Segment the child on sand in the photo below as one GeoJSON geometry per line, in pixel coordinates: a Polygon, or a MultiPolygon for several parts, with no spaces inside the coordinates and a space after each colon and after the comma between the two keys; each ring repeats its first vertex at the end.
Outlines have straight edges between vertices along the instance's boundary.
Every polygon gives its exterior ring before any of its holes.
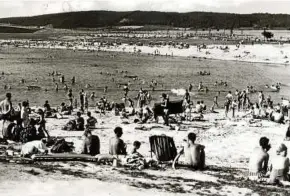
{"type": "Polygon", "coordinates": [[[126,158],[126,163],[127,165],[131,165],[132,167],[137,168],[140,170],[145,168],[146,164],[146,161],[143,155],[141,155],[138,151],[139,148],[140,150],[141,142],[137,141],[134,141],[133,146],[133,148],[131,152],[126,158]]]}

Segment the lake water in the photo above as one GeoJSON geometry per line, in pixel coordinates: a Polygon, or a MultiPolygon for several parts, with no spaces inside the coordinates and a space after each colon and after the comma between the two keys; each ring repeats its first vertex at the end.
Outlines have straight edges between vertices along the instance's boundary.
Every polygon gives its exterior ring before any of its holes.
{"type": "MultiPolygon", "coordinates": [[[[3,89],[4,85],[11,85],[12,89],[10,91],[13,95],[13,101],[15,104],[24,100],[29,99],[32,106],[35,105],[43,105],[45,100],[49,100],[52,105],[59,105],[62,101],[67,102],[66,93],[63,89],[57,92],[53,89],[55,85],[52,81],[52,77],[47,75],[54,70],[65,74],[65,78],[69,87],[71,87],[70,80],[75,75],[77,84],[72,87],[75,97],[78,97],[79,91],[83,88],[89,93],[96,92],[97,98],[104,95],[103,90],[105,86],[108,86],[108,91],[105,95],[109,100],[119,102],[123,96],[122,87],[120,90],[116,84],[117,83],[123,84],[129,81],[131,82],[129,97],[135,97],[141,87],[148,89],[149,83],[152,79],[156,79],[159,85],[153,93],[154,101],[159,101],[159,97],[162,92],[166,92],[170,93],[171,89],[178,89],[187,88],[190,82],[194,85],[194,100],[205,100],[207,104],[211,104],[214,96],[220,91],[219,103],[223,103],[225,94],[228,90],[243,89],[252,84],[257,90],[263,90],[267,96],[269,93],[277,102],[283,96],[290,98],[290,66],[255,63],[198,59],[190,59],[179,57],[156,57],[144,55],[138,56],[126,53],[126,54],[107,52],[91,53],[93,52],[80,51],[74,52],[70,50],[29,49],[9,48],[3,48],[0,52],[0,72],[3,71],[9,74],[1,77],[0,95],[3,99],[7,90],[3,89]],[[284,85],[279,93],[269,92],[269,90],[264,88],[265,84],[272,84],[279,81],[284,85]],[[129,75],[138,75],[142,80],[134,81],[123,77],[120,73],[116,73],[116,70],[127,70],[129,75]],[[197,92],[197,87],[200,80],[210,89],[209,93],[197,92]],[[213,82],[222,80],[227,81],[229,85],[227,88],[222,86],[215,87],[213,82]],[[28,91],[26,85],[33,85],[40,86],[42,90],[28,91]],[[196,73],[203,70],[210,71],[211,76],[200,76],[196,73]],[[25,84],[19,84],[22,77],[28,82],[25,84]],[[114,74],[113,77],[99,72],[108,72],[114,74]],[[91,88],[85,89],[85,84],[91,84],[91,88]],[[37,77],[38,82],[34,81],[37,77]],[[111,81],[114,77],[115,82],[111,81]],[[43,91],[47,88],[48,92],[43,91]]],[[[181,97],[171,94],[171,99],[181,99],[181,97]]],[[[251,99],[258,99],[255,93],[251,99]]],[[[91,100],[90,105],[95,105],[91,100]]],[[[57,77],[54,78],[59,83],[57,77]]],[[[63,84],[58,86],[62,88],[63,84]]]]}

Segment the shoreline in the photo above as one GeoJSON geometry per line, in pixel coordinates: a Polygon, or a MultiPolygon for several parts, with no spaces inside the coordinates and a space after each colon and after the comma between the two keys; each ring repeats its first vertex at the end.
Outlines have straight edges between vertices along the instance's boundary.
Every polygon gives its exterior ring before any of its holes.
{"type": "MultiPolygon", "coordinates": [[[[161,56],[170,58],[175,57],[191,58],[215,60],[239,62],[256,63],[280,65],[284,65],[285,66],[290,65],[290,44],[285,44],[281,45],[275,44],[266,44],[244,45],[206,45],[205,48],[198,49],[198,46],[189,45],[189,48],[184,48],[183,45],[174,47],[166,45],[167,46],[146,46],[148,45],[141,46],[125,44],[111,46],[101,45],[101,42],[79,42],[79,44],[70,47],[66,46],[61,46],[61,43],[65,43],[69,44],[71,42],[60,42],[54,47],[50,46],[51,41],[38,41],[38,42],[26,40],[15,40],[10,42],[20,42],[19,48],[43,49],[64,50],[73,50],[95,52],[101,51],[106,52],[114,52],[127,53],[139,55],[141,54],[145,55],[156,56],[161,56]],[[93,43],[94,46],[83,46],[89,43],[93,43]],[[32,44],[29,46],[24,44],[22,43],[27,43],[32,44]]],[[[8,43],[6,40],[0,40],[0,42],[8,43]]]]}

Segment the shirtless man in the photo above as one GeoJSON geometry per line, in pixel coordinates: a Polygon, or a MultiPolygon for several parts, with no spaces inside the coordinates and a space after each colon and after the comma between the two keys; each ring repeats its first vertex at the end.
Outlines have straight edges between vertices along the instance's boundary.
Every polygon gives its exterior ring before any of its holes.
{"type": "Polygon", "coordinates": [[[73,107],[73,101],[74,97],[72,93],[72,89],[69,89],[69,91],[67,95],[67,97],[69,101],[69,105],[72,109],[73,107]]]}
{"type": "Polygon", "coordinates": [[[163,114],[164,124],[167,126],[169,126],[169,101],[168,94],[167,96],[164,92],[162,95],[161,106],[163,109],[163,114]]]}
{"type": "Polygon", "coordinates": [[[271,146],[269,143],[269,139],[266,137],[261,137],[259,142],[260,146],[261,147],[256,147],[252,153],[252,154],[249,161],[249,179],[252,180],[258,180],[264,176],[266,174],[268,167],[269,156],[268,151],[270,150],[271,146]]]}
{"type": "Polygon", "coordinates": [[[260,107],[261,109],[265,100],[265,95],[264,97],[263,91],[260,91],[258,97],[259,97],[258,101],[260,101],[258,103],[260,107]]]}
{"type": "Polygon", "coordinates": [[[109,154],[112,155],[126,155],[126,145],[122,139],[120,139],[122,136],[123,135],[123,131],[121,127],[116,127],[114,130],[115,136],[109,140],[109,154]]]}
{"type": "Polygon", "coordinates": [[[204,150],[205,146],[198,144],[195,143],[196,138],[196,134],[194,133],[189,133],[187,137],[187,139],[186,143],[183,147],[183,148],[175,159],[173,165],[173,167],[178,160],[181,155],[184,154],[185,156],[185,165],[195,170],[204,170],[205,168],[205,154],[204,150]]]}
{"type": "Polygon", "coordinates": [[[185,100],[188,105],[190,102],[190,95],[188,90],[186,90],[184,97],[184,102],[185,100]]]}
{"type": "Polygon", "coordinates": [[[13,108],[12,107],[11,97],[12,97],[11,93],[6,93],[6,99],[0,102],[0,109],[1,111],[0,120],[9,120],[11,113],[13,108]]]}

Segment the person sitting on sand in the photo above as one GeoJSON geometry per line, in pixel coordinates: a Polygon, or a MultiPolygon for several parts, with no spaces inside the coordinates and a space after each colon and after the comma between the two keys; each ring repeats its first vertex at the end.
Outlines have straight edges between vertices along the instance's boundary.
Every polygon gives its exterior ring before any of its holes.
{"type": "Polygon", "coordinates": [[[45,116],[46,118],[51,117],[51,118],[56,117],[56,116],[52,114],[56,112],[56,110],[54,109],[52,109],[48,101],[49,100],[46,100],[44,106],[43,104],[45,116]]]}
{"type": "Polygon", "coordinates": [[[87,126],[90,128],[95,128],[95,124],[97,123],[97,119],[92,116],[91,117],[91,113],[89,110],[87,113],[88,118],[87,121],[87,126]]]}
{"type": "Polygon", "coordinates": [[[281,98],[282,104],[281,102],[281,107],[283,115],[288,117],[288,111],[290,107],[290,103],[289,100],[285,99],[286,98],[281,98]]]}
{"type": "Polygon", "coordinates": [[[47,154],[48,152],[48,148],[46,146],[47,142],[46,139],[42,139],[40,140],[32,141],[28,142],[22,146],[21,151],[21,156],[26,157],[30,157],[35,154],[47,154]]]}
{"type": "Polygon", "coordinates": [[[197,103],[195,107],[196,107],[194,113],[202,114],[203,108],[200,103],[200,101],[197,101],[197,103]]]}
{"type": "Polygon", "coordinates": [[[44,138],[45,136],[46,138],[45,133],[46,133],[48,138],[50,137],[48,131],[46,129],[46,123],[44,115],[45,115],[43,110],[42,109],[38,109],[37,111],[38,117],[37,124],[39,125],[38,130],[37,138],[40,139],[44,138]]]}
{"type": "Polygon", "coordinates": [[[71,106],[67,106],[64,102],[62,102],[59,108],[60,114],[63,115],[71,115],[72,111],[71,110],[72,107],[71,106]]]}
{"type": "Polygon", "coordinates": [[[196,134],[191,132],[191,133],[188,134],[186,143],[183,147],[183,148],[176,157],[173,165],[178,161],[179,157],[183,154],[185,155],[185,165],[195,170],[204,170],[205,168],[205,151],[204,153],[205,146],[198,144],[195,143],[196,138],[196,134]]]}
{"type": "Polygon", "coordinates": [[[271,146],[269,143],[269,139],[266,137],[261,137],[259,141],[260,147],[256,147],[252,153],[252,154],[249,161],[249,179],[252,180],[257,181],[261,180],[261,178],[265,177],[268,167],[269,156],[268,151],[270,150],[271,146]]]}
{"type": "Polygon", "coordinates": [[[203,91],[203,83],[201,81],[198,86],[198,91],[203,91]]]}
{"type": "Polygon", "coordinates": [[[284,124],[284,116],[281,111],[282,110],[277,109],[279,110],[277,110],[272,114],[271,119],[273,121],[277,123],[284,124]]]}
{"type": "Polygon", "coordinates": [[[131,168],[136,168],[140,170],[144,169],[146,166],[146,161],[143,155],[141,155],[138,151],[139,148],[140,150],[141,142],[138,141],[134,141],[133,146],[133,148],[131,152],[126,158],[126,164],[127,166],[131,166],[131,168]]]}
{"type": "Polygon", "coordinates": [[[267,119],[268,117],[267,109],[267,105],[263,105],[263,106],[260,110],[260,118],[263,119],[267,119]]]}
{"type": "Polygon", "coordinates": [[[201,102],[200,100],[200,105],[203,113],[204,112],[205,112],[207,107],[206,106],[204,103],[203,99],[201,102]]]}
{"type": "Polygon", "coordinates": [[[278,148],[276,152],[276,156],[274,156],[271,162],[272,162],[270,168],[270,176],[269,183],[274,184],[275,184],[281,181],[288,181],[290,180],[288,172],[289,172],[290,163],[289,162],[289,158],[287,158],[287,147],[282,143],[278,148]]]}
{"type": "Polygon", "coordinates": [[[112,155],[125,155],[127,154],[126,149],[126,145],[122,139],[121,138],[123,134],[123,129],[120,127],[116,127],[114,130],[115,136],[109,140],[109,154],[112,155]]]}
{"type": "Polygon", "coordinates": [[[153,111],[152,111],[147,105],[143,111],[142,119],[142,123],[147,123],[148,120],[151,119],[154,115],[153,111]]]}
{"type": "Polygon", "coordinates": [[[76,130],[81,131],[85,130],[84,129],[84,119],[85,118],[81,117],[81,112],[77,112],[76,116],[77,114],[76,123],[76,130]]]}
{"type": "Polygon", "coordinates": [[[94,156],[100,154],[100,140],[98,136],[96,135],[92,135],[91,131],[87,125],[87,127],[85,131],[83,136],[84,136],[82,152],[82,154],[88,154],[92,156],[94,156]]]}

